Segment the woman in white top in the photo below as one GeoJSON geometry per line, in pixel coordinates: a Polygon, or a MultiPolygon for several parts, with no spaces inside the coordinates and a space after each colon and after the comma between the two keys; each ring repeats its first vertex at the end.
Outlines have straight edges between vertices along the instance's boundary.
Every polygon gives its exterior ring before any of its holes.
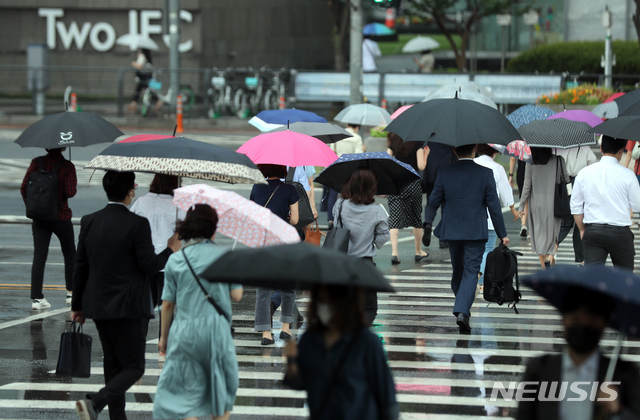
{"type": "Polygon", "coordinates": [[[128,107],[131,112],[135,112],[142,89],[148,87],[150,79],[152,78],[152,70],[151,72],[152,59],[150,50],[141,48],[138,50],[136,60],[131,62],[132,67],[136,68],[136,74],[138,81],[134,95],[131,102],[128,107]]]}

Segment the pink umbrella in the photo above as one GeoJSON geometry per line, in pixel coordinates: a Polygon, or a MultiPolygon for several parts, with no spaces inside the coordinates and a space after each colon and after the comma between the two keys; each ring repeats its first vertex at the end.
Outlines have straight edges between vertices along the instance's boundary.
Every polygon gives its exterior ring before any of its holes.
{"type": "Polygon", "coordinates": [[[587,123],[589,126],[593,127],[602,123],[602,119],[593,113],[589,111],[585,110],[564,110],[566,111],[559,112],[547,118],[548,119],[556,119],[561,118],[572,121],[581,122],[587,123]]]}
{"type": "Polygon", "coordinates": [[[157,140],[161,139],[170,138],[175,138],[175,136],[168,135],[146,134],[138,134],[140,135],[136,135],[128,137],[120,141],[119,143],[127,143],[145,141],[157,140]]]}
{"type": "Polygon", "coordinates": [[[506,146],[498,144],[488,144],[492,147],[501,153],[507,155],[514,157],[520,160],[528,163],[532,163],[531,150],[524,140],[515,140],[506,146]]]}
{"type": "Polygon", "coordinates": [[[255,164],[272,164],[283,165],[292,167],[305,166],[318,166],[327,167],[339,157],[323,142],[313,137],[303,134],[291,131],[285,131],[283,132],[277,132],[261,134],[251,139],[241,146],[236,152],[246,154],[255,164]]]}
{"type": "Polygon", "coordinates": [[[624,95],[626,93],[624,92],[619,92],[615,93],[610,96],[604,101],[602,102],[605,103],[611,102],[613,101],[619,97],[624,95]]]}
{"type": "Polygon", "coordinates": [[[408,109],[414,105],[404,105],[406,106],[402,106],[395,111],[390,117],[392,120],[396,118],[401,114],[408,109]]]}
{"type": "Polygon", "coordinates": [[[235,192],[222,190],[203,184],[195,184],[174,190],[173,204],[186,212],[196,204],[207,204],[216,209],[219,219],[217,227],[218,232],[252,248],[282,244],[288,244],[300,242],[300,238],[295,228],[266,208],[246,199],[235,192]]]}

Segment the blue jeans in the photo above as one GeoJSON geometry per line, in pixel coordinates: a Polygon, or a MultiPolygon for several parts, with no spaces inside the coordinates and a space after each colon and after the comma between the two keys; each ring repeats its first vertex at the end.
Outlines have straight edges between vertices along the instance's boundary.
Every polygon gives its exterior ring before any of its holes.
{"type": "Polygon", "coordinates": [[[486,260],[488,253],[492,251],[495,247],[496,242],[497,238],[497,234],[495,230],[490,230],[489,228],[488,233],[488,240],[485,246],[485,250],[482,258],[482,262],[480,268],[481,277],[479,279],[478,283],[483,286],[484,279],[484,275],[486,264],[486,260]]]}

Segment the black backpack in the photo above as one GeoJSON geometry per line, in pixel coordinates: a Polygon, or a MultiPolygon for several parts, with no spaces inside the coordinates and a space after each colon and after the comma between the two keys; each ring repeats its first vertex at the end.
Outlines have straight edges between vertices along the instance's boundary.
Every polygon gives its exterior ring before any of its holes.
{"type": "Polygon", "coordinates": [[[59,209],[59,190],[57,173],[65,162],[64,160],[56,164],[51,172],[44,171],[44,161],[41,156],[38,160],[38,169],[29,175],[26,191],[26,216],[31,219],[36,220],[49,221],[58,219],[59,209]]]}
{"type": "MultiPolygon", "coordinates": [[[[303,185],[298,182],[293,182],[293,178],[295,170],[295,167],[290,167],[288,171],[287,176],[285,182],[294,186],[297,190],[299,194],[300,198],[298,202],[299,222],[294,226],[299,230],[313,222],[315,220],[308,195],[303,185]]],[[[310,187],[313,188],[313,185],[310,187]]]]}
{"type": "Polygon", "coordinates": [[[486,301],[490,302],[494,302],[500,305],[511,302],[510,309],[512,306],[516,314],[519,313],[515,305],[521,300],[521,294],[519,290],[519,282],[517,262],[517,256],[522,256],[523,254],[512,250],[501,244],[492,251],[488,253],[486,261],[484,276],[484,287],[483,296],[486,301]],[[514,275],[515,277],[515,290],[513,283],[514,275]]]}

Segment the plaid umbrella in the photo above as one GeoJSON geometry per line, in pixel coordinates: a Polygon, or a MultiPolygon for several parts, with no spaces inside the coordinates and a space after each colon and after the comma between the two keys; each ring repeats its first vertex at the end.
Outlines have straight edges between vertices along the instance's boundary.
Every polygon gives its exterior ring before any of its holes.
{"type": "Polygon", "coordinates": [[[594,136],[586,131],[591,128],[587,123],[570,121],[561,118],[549,120],[536,120],[519,128],[518,131],[522,136],[530,147],[567,148],[576,147],[586,145],[591,145],[596,143],[594,136]]]}
{"type": "Polygon", "coordinates": [[[603,103],[595,107],[592,111],[592,113],[601,118],[611,119],[617,117],[619,113],[619,109],[618,104],[614,101],[610,101],[612,102],[603,103]]]}
{"type": "Polygon", "coordinates": [[[218,216],[217,232],[229,237],[252,248],[282,244],[290,244],[300,242],[300,237],[294,227],[280,218],[268,209],[253,202],[232,191],[225,191],[203,184],[195,184],[174,190],[173,204],[186,212],[196,204],[207,204],[216,209],[218,216]]]}
{"type": "Polygon", "coordinates": [[[517,129],[524,125],[536,120],[543,120],[555,114],[555,112],[547,108],[535,106],[536,105],[524,105],[513,112],[506,117],[513,125],[517,129]]]}
{"type": "Polygon", "coordinates": [[[132,136],[131,140],[127,139],[108,147],[86,165],[84,169],[95,169],[155,173],[231,183],[266,183],[263,175],[247,156],[219,146],[182,137],[175,137],[169,136],[158,138],[154,136],[132,136]]]}

